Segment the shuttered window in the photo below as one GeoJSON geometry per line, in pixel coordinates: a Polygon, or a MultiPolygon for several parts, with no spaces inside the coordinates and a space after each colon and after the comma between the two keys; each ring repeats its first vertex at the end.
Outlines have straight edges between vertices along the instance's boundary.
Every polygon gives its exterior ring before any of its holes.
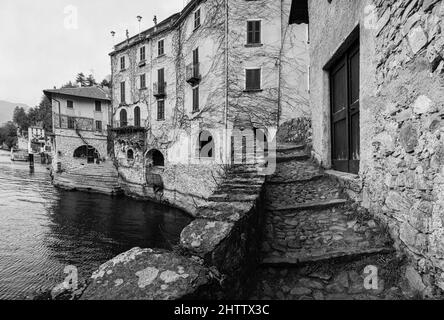
{"type": "Polygon", "coordinates": [[[141,76],[140,74],[140,89],[146,89],[146,74],[142,74],[141,76]]]}
{"type": "Polygon", "coordinates": [[[246,72],[246,90],[260,90],[261,88],[261,69],[247,69],[246,72]]]}
{"type": "Polygon", "coordinates": [[[194,88],[193,89],[193,112],[195,112],[199,111],[199,88],[198,86],[194,88]]]}
{"type": "Polygon", "coordinates": [[[123,55],[120,59],[120,68],[121,70],[125,70],[125,58],[123,55]]]}
{"type": "Polygon", "coordinates": [[[261,42],[261,21],[248,21],[247,24],[247,44],[260,44],[261,42]]]}
{"type": "Polygon", "coordinates": [[[165,118],[165,104],[164,100],[159,100],[157,103],[157,120],[160,121],[164,120],[165,118]]]}
{"type": "Polygon", "coordinates": [[[199,8],[194,14],[194,29],[198,29],[196,28],[200,27],[201,23],[201,13],[199,8]]]}
{"type": "Polygon", "coordinates": [[[164,40],[160,40],[159,42],[158,40],[158,56],[160,56],[164,55],[165,51],[164,50],[164,40]]]}
{"type": "Polygon", "coordinates": [[[144,46],[140,48],[140,61],[145,61],[146,59],[146,50],[145,46],[144,46]]]}
{"type": "Polygon", "coordinates": [[[125,103],[126,99],[125,91],[126,89],[125,82],[121,82],[120,87],[120,91],[121,103],[125,103]]]}
{"type": "Polygon", "coordinates": [[[102,121],[96,121],[96,131],[102,131],[102,121]]]}

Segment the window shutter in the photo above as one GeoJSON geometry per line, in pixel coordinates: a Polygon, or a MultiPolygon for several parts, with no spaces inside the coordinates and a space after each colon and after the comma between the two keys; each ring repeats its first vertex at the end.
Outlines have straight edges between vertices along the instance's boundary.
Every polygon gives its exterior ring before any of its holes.
{"type": "Polygon", "coordinates": [[[255,21],[254,23],[255,27],[254,34],[254,43],[260,43],[260,39],[261,25],[261,21],[255,21]]]}
{"type": "Polygon", "coordinates": [[[247,43],[253,43],[254,39],[253,41],[253,22],[250,21],[246,24],[248,25],[247,30],[247,43]]]}

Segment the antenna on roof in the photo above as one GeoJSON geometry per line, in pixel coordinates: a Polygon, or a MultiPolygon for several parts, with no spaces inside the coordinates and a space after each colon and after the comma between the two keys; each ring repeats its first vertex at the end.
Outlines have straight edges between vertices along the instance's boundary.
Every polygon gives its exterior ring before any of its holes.
{"type": "Polygon", "coordinates": [[[137,16],[137,19],[139,23],[139,38],[141,38],[141,24],[142,16],[138,15],[140,16],[137,16]]]}
{"type": "Polygon", "coordinates": [[[111,35],[113,39],[113,49],[115,46],[115,38],[116,32],[115,31],[111,31],[111,35]]]}

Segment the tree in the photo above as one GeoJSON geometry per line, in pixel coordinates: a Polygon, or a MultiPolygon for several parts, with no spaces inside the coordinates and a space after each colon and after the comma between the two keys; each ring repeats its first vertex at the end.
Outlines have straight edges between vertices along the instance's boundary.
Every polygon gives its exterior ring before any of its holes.
{"type": "Polygon", "coordinates": [[[9,149],[10,148],[14,147],[17,143],[17,129],[13,122],[8,122],[2,127],[0,127],[0,145],[6,144],[7,145],[9,149]]]}
{"type": "Polygon", "coordinates": [[[13,117],[13,121],[18,127],[21,131],[27,132],[28,128],[30,125],[28,117],[23,107],[19,107],[17,106],[14,110],[13,117]]]}
{"type": "Polygon", "coordinates": [[[63,87],[60,88],[75,88],[78,86],[71,81],[69,81],[69,82],[61,86],[63,87]]]}
{"type": "Polygon", "coordinates": [[[103,79],[101,83],[99,84],[104,87],[111,88],[111,84],[110,81],[106,80],[108,79],[103,79]]]}
{"type": "Polygon", "coordinates": [[[78,73],[78,75],[76,77],[76,83],[83,87],[84,86],[86,85],[86,78],[84,74],[84,73],[80,72],[82,73],[78,73]]]}
{"type": "Polygon", "coordinates": [[[97,83],[93,75],[91,73],[87,78],[85,82],[86,86],[90,87],[96,85],[97,85],[97,83]]]}

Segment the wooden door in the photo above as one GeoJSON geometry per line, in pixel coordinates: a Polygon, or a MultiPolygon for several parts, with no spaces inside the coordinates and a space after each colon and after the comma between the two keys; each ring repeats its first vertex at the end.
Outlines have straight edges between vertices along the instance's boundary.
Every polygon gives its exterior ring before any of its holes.
{"type": "Polygon", "coordinates": [[[359,70],[360,65],[359,52],[359,46],[358,42],[351,46],[348,50],[331,69],[330,74],[330,82],[331,96],[332,158],[333,169],[344,172],[359,173],[360,151],[359,96],[360,91],[359,70]]]}

